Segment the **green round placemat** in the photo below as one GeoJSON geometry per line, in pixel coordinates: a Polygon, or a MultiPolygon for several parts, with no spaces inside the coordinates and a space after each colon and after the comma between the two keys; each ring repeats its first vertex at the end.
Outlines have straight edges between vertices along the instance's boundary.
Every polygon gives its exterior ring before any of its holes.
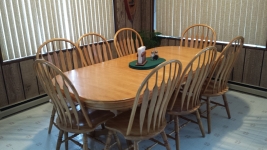
{"type": "Polygon", "coordinates": [[[151,60],[151,57],[148,57],[146,58],[147,62],[145,65],[141,66],[137,66],[136,64],[137,60],[135,60],[129,63],[129,67],[135,69],[142,70],[146,70],[154,68],[161,63],[167,60],[163,58],[159,58],[156,60],[151,60]]]}

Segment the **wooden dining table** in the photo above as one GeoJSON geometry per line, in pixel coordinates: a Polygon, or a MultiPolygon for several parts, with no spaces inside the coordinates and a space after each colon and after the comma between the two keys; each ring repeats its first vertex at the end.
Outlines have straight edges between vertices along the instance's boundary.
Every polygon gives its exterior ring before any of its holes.
{"type": "MultiPolygon", "coordinates": [[[[75,87],[80,97],[81,101],[84,102],[86,107],[94,109],[103,110],[120,110],[130,108],[132,107],[137,91],[141,83],[145,78],[151,71],[153,69],[143,70],[139,70],[133,69],[129,67],[129,63],[137,59],[137,55],[134,54],[129,55],[85,67],[72,70],[64,73],[68,77],[75,87]]],[[[201,49],[190,48],[186,47],[174,46],[164,46],[146,50],[147,56],[154,50],[158,51],[159,58],[163,58],[167,61],[172,59],[176,59],[180,60],[184,68],[197,53],[201,51],[201,49]]]]}

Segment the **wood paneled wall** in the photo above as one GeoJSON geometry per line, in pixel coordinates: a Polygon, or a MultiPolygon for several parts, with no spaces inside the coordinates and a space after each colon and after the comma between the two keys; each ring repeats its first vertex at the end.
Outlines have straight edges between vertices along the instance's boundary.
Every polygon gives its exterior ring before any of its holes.
{"type": "Polygon", "coordinates": [[[124,0],[114,0],[114,7],[115,13],[114,11],[115,17],[115,29],[116,31],[120,29],[125,27],[129,27],[135,29],[136,31],[140,31],[144,30],[148,31],[152,31],[153,11],[153,0],[137,0],[137,4],[136,11],[133,22],[129,21],[125,10],[124,0]]]}
{"type": "Polygon", "coordinates": [[[5,82],[3,76],[2,65],[0,68],[0,108],[4,106],[8,105],[8,101],[7,97],[6,92],[5,82]]]}
{"type": "Polygon", "coordinates": [[[33,65],[34,59],[32,58],[33,59],[24,60],[20,62],[17,62],[1,66],[2,69],[2,73],[0,75],[4,82],[1,81],[0,86],[1,86],[0,91],[1,95],[0,104],[0,108],[4,106],[5,106],[21,102],[24,100],[39,96],[39,95],[44,94],[44,92],[38,85],[37,79],[33,70],[33,65]]]}

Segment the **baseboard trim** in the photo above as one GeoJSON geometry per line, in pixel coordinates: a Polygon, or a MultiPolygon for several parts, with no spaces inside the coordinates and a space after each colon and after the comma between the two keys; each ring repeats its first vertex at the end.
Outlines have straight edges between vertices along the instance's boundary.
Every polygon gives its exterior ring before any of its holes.
{"type": "Polygon", "coordinates": [[[267,98],[267,91],[266,91],[259,89],[251,87],[248,87],[240,85],[229,83],[228,84],[229,88],[233,90],[247,93],[252,94],[258,96],[264,97],[267,98]]]}
{"type": "Polygon", "coordinates": [[[29,102],[24,103],[20,104],[16,104],[14,107],[10,106],[9,107],[8,109],[3,108],[1,109],[0,110],[0,119],[2,119],[3,118],[19,112],[30,108],[41,104],[46,103],[49,101],[49,97],[47,96],[46,96],[33,100],[29,100],[29,102]]]}

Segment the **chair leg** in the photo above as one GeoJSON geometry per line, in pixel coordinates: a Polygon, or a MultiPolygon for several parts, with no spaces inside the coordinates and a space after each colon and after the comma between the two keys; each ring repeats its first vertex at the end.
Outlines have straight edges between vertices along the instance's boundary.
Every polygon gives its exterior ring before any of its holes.
{"type": "Polygon", "coordinates": [[[211,133],[211,113],[210,115],[211,111],[210,104],[210,99],[211,98],[207,97],[206,105],[207,113],[207,121],[208,129],[208,133],[211,133]]]}
{"type": "Polygon", "coordinates": [[[103,129],[105,129],[105,126],[103,122],[101,125],[102,130],[103,129]]]}
{"type": "Polygon", "coordinates": [[[56,150],[59,150],[62,142],[62,138],[64,131],[60,130],[59,133],[56,147],[56,150]]]}
{"type": "Polygon", "coordinates": [[[226,96],[224,93],[222,96],[224,101],[224,105],[226,109],[228,117],[229,120],[231,117],[229,107],[226,96]]]}
{"type": "Polygon", "coordinates": [[[139,150],[138,141],[134,141],[134,150],[139,150]]]}
{"type": "Polygon", "coordinates": [[[180,148],[179,143],[179,123],[178,116],[174,116],[175,122],[175,138],[176,146],[176,150],[179,150],[180,149],[179,146],[180,148]]]}
{"type": "Polygon", "coordinates": [[[131,140],[127,140],[126,138],[126,142],[128,149],[128,150],[132,150],[133,148],[133,142],[131,140]],[[130,147],[132,148],[129,148],[130,147]]]}
{"type": "Polygon", "coordinates": [[[53,107],[51,114],[49,126],[48,130],[48,134],[52,133],[51,132],[52,126],[54,122],[54,121],[56,110],[54,106],[53,107]]]}
{"type": "Polygon", "coordinates": [[[111,139],[112,133],[113,132],[109,130],[106,141],[104,150],[109,150],[110,146],[111,139]]]}
{"type": "Polygon", "coordinates": [[[168,150],[172,150],[171,149],[169,145],[167,137],[165,131],[163,129],[163,132],[161,132],[162,137],[164,141],[166,149],[168,150]]]}
{"type": "Polygon", "coordinates": [[[174,117],[173,119],[173,115],[169,115],[169,123],[173,121],[174,117]]]}
{"type": "Polygon", "coordinates": [[[205,137],[205,134],[202,123],[200,116],[199,110],[197,110],[196,113],[198,124],[201,131],[203,137],[205,137]]]}
{"type": "Polygon", "coordinates": [[[113,132],[114,138],[116,140],[117,144],[119,150],[122,150],[121,144],[116,132],[113,132]]]}
{"type": "Polygon", "coordinates": [[[88,145],[87,138],[87,134],[85,132],[83,135],[83,150],[88,150],[88,145]]]}
{"type": "Polygon", "coordinates": [[[68,139],[67,141],[68,137],[68,132],[64,132],[65,145],[65,149],[68,150],[68,139]]]}

